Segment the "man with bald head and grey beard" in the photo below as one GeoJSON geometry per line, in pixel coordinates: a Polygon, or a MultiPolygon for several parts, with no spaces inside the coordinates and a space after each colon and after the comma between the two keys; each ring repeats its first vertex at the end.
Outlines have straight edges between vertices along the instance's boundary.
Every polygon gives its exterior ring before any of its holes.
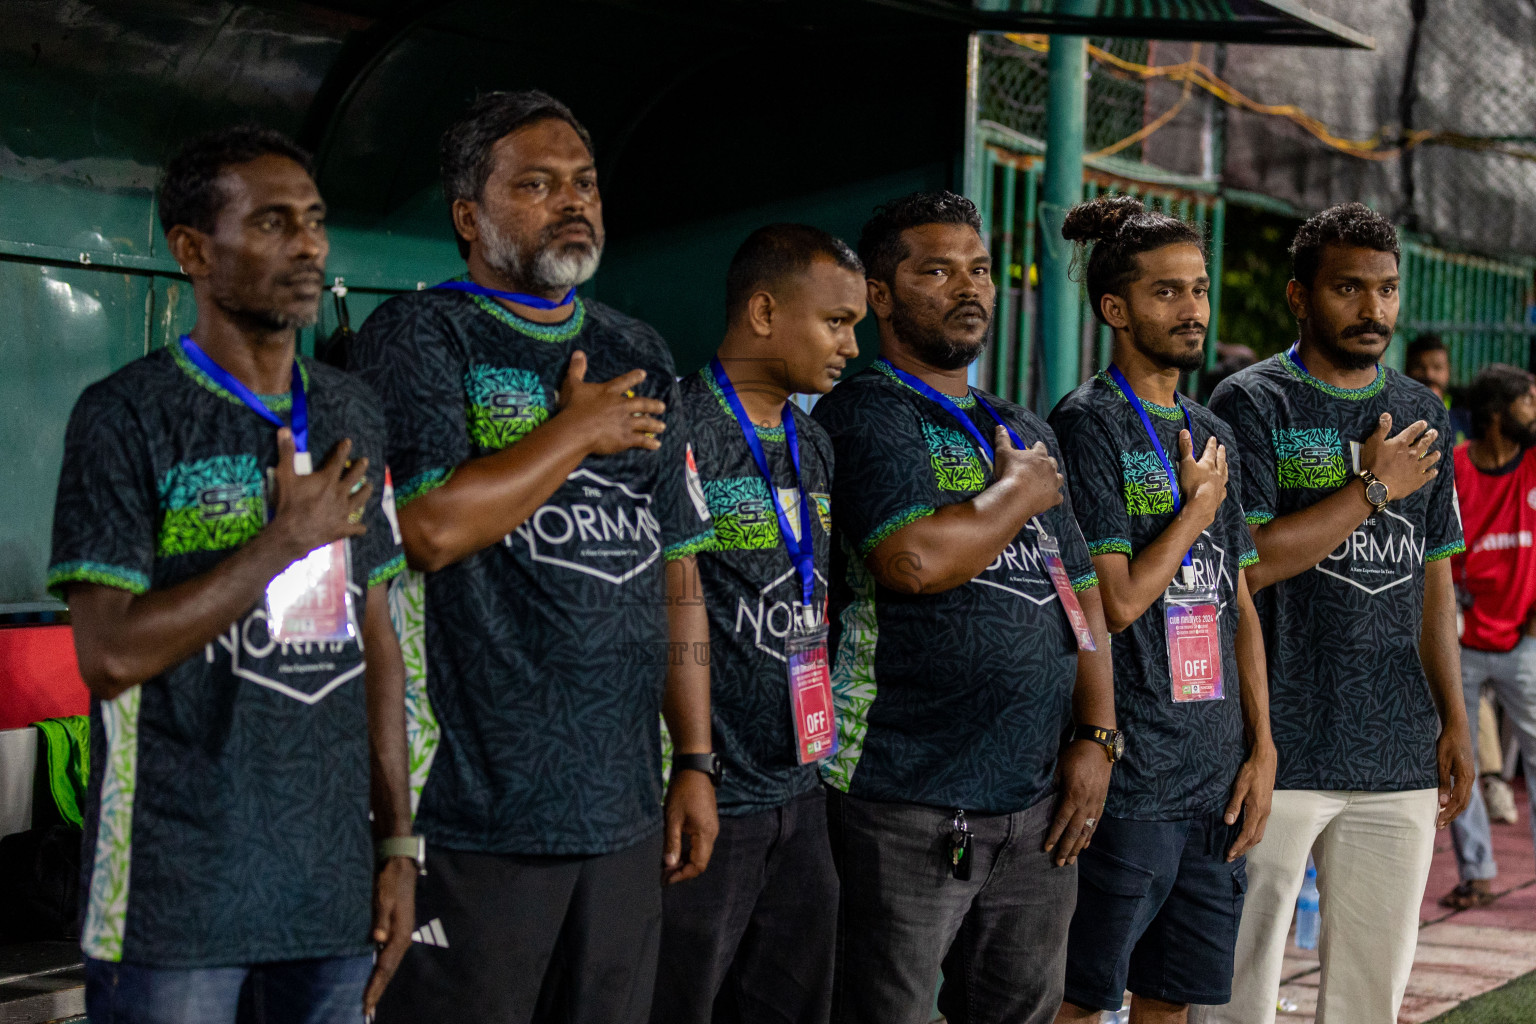
{"type": "Polygon", "coordinates": [[[671,354],[652,327],[574,294],[597,269],[605,235],[589,134],[562,103],[540,92],[483,95],[443,137],[443,179],[466,275],[385,303],[362,327],[349,364],[383,396],[391,425],[388,455],[409,571],[390,597],[407,658],[407,723],[417,828],[429,846],[413,945],[377,1017],[381,1022],[467,1019],[645,1023],[649,1013],[661,923],[661,883],[691,879],[706,868],[717,829],[709,700],[708,623],[693,558],[714,536],[682,424],[671,354]],[[660,722],[663,709],[676,754],[663,805],[660,722]]]}

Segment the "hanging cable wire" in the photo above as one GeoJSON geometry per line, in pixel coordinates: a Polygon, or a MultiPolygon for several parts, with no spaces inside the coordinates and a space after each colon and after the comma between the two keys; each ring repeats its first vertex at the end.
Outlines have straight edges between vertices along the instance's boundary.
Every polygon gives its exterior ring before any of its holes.
{"type": "MultiPolygon", "coordinates": [[[[1422,130],[1397,131],[1391,141],[1382,129],[1369,138],[1351,139],[1334,134],[1326,124],[1293,104],[1263,104],[1245,95],[1198,60],[1198,45],[1188,61],[1165,65],[1149,65],[1132,62],[1091,44],[1086,49],[1093,60],[1146,81],[1157,78],[1184,83],[1185,90],[1174,106],[1139,131],[1089,156],[1108,156],[1145,139],[1170,122],[1187,101],[1193,88],[1200,88],[1228,105],[1262,115],[1288,119],[1329,147],[1350,156],[1377,161],[1391,161],[1419,145],[1432,144],[1476,151],[1491,152],[1536,162],[1536,146],[1531,136],[1471,136],[1448,131],[1422,130]]],[[[1011,33],[1005,37],[1018,46],[1043,54],[1049,51],[1049,36],[1011,33]]]]}

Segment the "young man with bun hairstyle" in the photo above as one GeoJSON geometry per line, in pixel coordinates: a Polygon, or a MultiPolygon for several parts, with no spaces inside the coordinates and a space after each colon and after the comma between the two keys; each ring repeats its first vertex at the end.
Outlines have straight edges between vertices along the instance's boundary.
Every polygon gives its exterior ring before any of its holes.
{"type": "Polygon", "coordinates": [[[753,232],[736,252],[726,276],[726,336],[711,362],[680,386],[703,490],[715,527],[714,539],[697,555],[710,623],[711,717],[724,772],[717,793],[721,827],[707,873],[664,890],[660,967],[651,1014],[652,1024],[702,1024],[769,1020],[793,1024],[826,1024],[831,1008],[837,890],[818,764],[833,752],[834,727],[824,659],[833,447],[824,430],[789,399],[796,394],[826,394],[858,351],[853,329],[866,311],[863,266],[845,242],[806,224],[774,224],[753,232]]]}
{"type": "Polygon", "coordinates": [[[604,244],[602,203],[589,135],[567,107],[545,94],[531,91],[482,95],[443,135],[443,183],[467,272],[454,280],[389,300],[365,322],[351,349],[350,366],[380,391],[391,418],[389,457],[407,558],[413,569],[391,595],[412,669],[408,682],[416,815],[435,865],[422,880],[417,938],[379,1012],[380,1022],[491,1020],[516,1024],[549,1012],[572,1024],[643,1024],[648,1020],[661,924],[661,882],[688,879],[705,870],[716,828],[709,708],[708,625],[692,558],[713,533],[695,489],[670,350],[652,327],[575,293],[596,271],[604,244]],[[659,720],[664,711],[676,753],[664,804],[659,720]]]}
{"type": "Polygon", "coordinates": [[[1292,246],[1293,274],[1286,295],[1300,332],[1292,348],[1229,377],[1214,391],[1210,408],[1231,425],[1242,461],[1239,495],[1261,560],[1246,573],[1264,630],[1277,773],[1267,838],[1248,857],[1249,886],[1238,941],[1232,1001],[1208,1013],[1229,1024],[1273,1022],[1287,935],[1310,852],[1315,857],[1322,912],[1318,1018],[1355,1024],[1393,1024],[1406,987],[1437,827],[1445,827],[1463,809],[1474,779],[1457,656],[1456,611],[1450,557],[1463,549],[1450,461],[1447,410],[1428,388],[1378,363],[1392,336],[1399,308],[1398,239],[1392,224],[1358,202],[1325,210],[1300,226],[1292,246]]]}
{"type": "Polygon", "coordinates": [[[1195,228],[1126,196],[1105,196],[1069,210],[1061,234],[1078,245],[1090,300],[1099,320],[1113,330],[1113,363],[1063,399],[1050,416],[1077,500],[1074,507],[1095,566],[1113,646],[1117,722],[1127,737],[1092,844],[1080,855],[1078,899],[1069,937],[1065,997],[1057,1021],[1097,1020],[1102,1010],[1119,1010],[1125,990],[1132,992],[1132,1018],[1144,1024],[1183,1024],[1189,1004],[1220,1004],[1229,1000],[1236,933],[1246,886],[1245,854],[1264,834],[1275,768],[1261,632],[1244,573],[1257,559],[1238,498],[1240,469],[1232,430],[1211,412],[1178,394],[1180,375],[1202,367],[1210,309],[1204,238],[1195,228]]]}
{"type": "Polygon", "coordinates": [[[910,195],[878,208],[860,237],[869,304],[879,325],[881,359],[819,401],[813,414],[831,436],[837,463],[832,499],[834,533],[831,615],[840,748],[827,765],[831,830],[842,885],[834,1020],[850,1024],[927,1021],[941,967],[940,1012],[971,1024],[1048,1024],[1061,1004],[1067,929],[1076,895],[1076,861],[1102,808],[1113,758],[1118,754],[1109,653],[1095,574],[1057,467],[1055,435],[1025,409],[968,386],[966,371],[990,339],[995,286],[975,207],[960,195],[932,192],[910,195]]]}

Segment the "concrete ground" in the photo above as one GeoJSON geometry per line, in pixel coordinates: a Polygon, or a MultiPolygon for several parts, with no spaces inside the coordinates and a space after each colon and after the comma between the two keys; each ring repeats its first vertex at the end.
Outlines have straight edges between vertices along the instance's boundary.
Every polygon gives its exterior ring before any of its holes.
{"type": "MultiPolygon", "coordinates": [[[[1480,994],[1499,987],[1514,978],[1536,970],[1536,863],[1523,784],[1516,780],[1516,801],[1521,817],[1516,825],[1493,824],[1493,840],[1500,876],[1492,883],[1499,900],[1485,908],[1454,912],[1439,906],[1437,900],[1458,882],[1449,829],[1437,835],[1434,861],[1421,910],[1421,929],[1414,965],[1398,1024],[1422,1024],[1480,994]]],[[[1294,1010],[1279,1013],[1276,1024],[1311,1024],[1315,1015],[1318,965],[1316,954],[1291,948],[1286,961],[1280,998],[1296,1005],[1294,1010]]]]}

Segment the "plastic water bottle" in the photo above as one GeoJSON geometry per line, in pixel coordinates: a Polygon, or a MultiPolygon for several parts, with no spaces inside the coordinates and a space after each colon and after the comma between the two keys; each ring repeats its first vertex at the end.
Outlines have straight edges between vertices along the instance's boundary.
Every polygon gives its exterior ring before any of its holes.
{"type": "Polygon", "coordinates": [[[1317,948],[1319,928],[1319,894],[1316,882],[1317,873],[1313,860],[1309,857],[1304,883],[1297,900],[1295,945],[1300,949],[1311,950],[1317,948]]]}

